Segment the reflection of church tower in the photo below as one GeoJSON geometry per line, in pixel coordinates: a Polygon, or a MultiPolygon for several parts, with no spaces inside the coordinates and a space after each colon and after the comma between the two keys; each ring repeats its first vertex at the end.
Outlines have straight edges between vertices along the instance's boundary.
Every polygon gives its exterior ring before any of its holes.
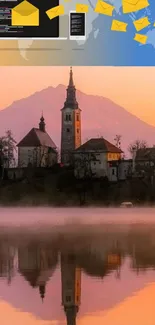
{"type": "Polygon", "coordinates": [[[81,269],[76,267],[76,262],[73,256],[67,255],[61,255],[61,271],[62,291],[62,305],[63,305],[67,320],[67,325],[76,325],[76,318],[79,308],[81,301],[81,269]]]}
{"type": "Polygon", "coordinates": [[[70,73],[69,84],[67,88],[67,95],[66,100],[62,109],[61,110],[62,115],[61,120],[62,118],[61,133],[61,160],[62,164],[67,165],[71,164],[72,162],[72,157],[73,151],[81,145],[81,111],[78,105],[78,103],[76,99],[76,90],[73,79],[73,75],[72,68],[70,68],[70,73]]]}
{"type": "Polygon", "coordinates": [[[39,287],[40,296],[43,302],[45,296],[45,292],[46,286],[47,285],[41,284],[39,287]]]}
{"type": "Polygon", "coordinates": [[[39,245],[35,244],[31,244],[25,247],[20,247],[18,250],[18,267],[19,271],[29,283],[34,288],[38,287],[41,299],[44,300],[45,294],[46,284],[51,276],[52,276],[54,271],[57,264],[57,253],[47,247],[40,247],[39,245]]]}

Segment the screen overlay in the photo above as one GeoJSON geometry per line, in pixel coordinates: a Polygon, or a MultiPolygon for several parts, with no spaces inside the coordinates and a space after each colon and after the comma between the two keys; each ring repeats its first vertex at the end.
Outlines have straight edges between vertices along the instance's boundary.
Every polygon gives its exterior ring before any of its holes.
{"type": "Polygon", "coordinates": [[[21,0],[3,1],[0,0],[0,38],[59,38],[59,16],[55,17],[56,18],[50,20],[46,12],[50,9],[59,5],[59,0],[40,0],[42,1],[35,0],[25,1],[21,0]],[[15,24],[16,22],[20,24],[16,26],[15,24]],[[12,20],[14,21],[14,25],[12,25],[12,20]],[[26,25],[28,22],[31,26],[26,25]],[[16,5],[18,7],[16,10],[16,5]],[[24,23],[24,26],[21,24],[24,23]],[[20,3],[20,7],[18,6],[20,3]]]}
{"type": "Polygon", "coordinates": [[[85,34],[85,13],[78,13],[74,12],[76,13],[70,13],[70,35],[73,36],[84,36],[85,34]]]}

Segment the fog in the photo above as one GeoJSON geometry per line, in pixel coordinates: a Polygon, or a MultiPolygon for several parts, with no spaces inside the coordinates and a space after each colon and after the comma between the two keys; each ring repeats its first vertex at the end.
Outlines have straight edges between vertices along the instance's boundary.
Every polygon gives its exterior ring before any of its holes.
{"type": "Polygon", "coordinates": [[[47,226],[60,226],[68,224],[73,225],[87,225],[100,224],[104,223],[117,224],[150,223],[155,223],[155,208],[96,208],[92,207],[88,208],[49,208],[45,207],[39,208],[15,208],[9,207],[11,208],[0,208],[0,227],[24,227],[22,226],[36,227],[44,225],[47,226]]]}

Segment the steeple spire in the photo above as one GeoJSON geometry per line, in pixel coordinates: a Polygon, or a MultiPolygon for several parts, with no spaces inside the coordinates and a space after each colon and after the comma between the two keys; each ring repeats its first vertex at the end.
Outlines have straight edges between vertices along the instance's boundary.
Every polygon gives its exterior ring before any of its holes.
{"type": "Polygon", "coordinates": [[[72,67],[70,67],[69,82],[67,89],[67,95],[66,100],[64,104],[64,108],[67,108],[78,109],[78,103],[76,99],[76,90],[73,79],[73,74],[72,67]]]}
{"type": "Polygon", "coordinates": [[[74,87],[73,76],[72,66],[71,68],[70,66],[70,72],[69,85],[70,87],[74,87]]]}
{"type": "Polygon", "coordinates": [[[45,121],[43,116],[43,112],[42,111],[42,115],[40,119],[39,127],[40,131],[45,132],[45,121]]]}

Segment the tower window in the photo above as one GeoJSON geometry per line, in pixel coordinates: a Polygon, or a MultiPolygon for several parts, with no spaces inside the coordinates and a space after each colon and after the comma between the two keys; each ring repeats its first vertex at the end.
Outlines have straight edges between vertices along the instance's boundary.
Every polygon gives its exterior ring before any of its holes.
{"type": "Polygon", "coordinates": [[[71,302],[71,296],[66,296],[66,300],[67,302],[71,302]]]}
{"type": "Polygon", "coordinates": [[[69,127],[68,129],[67,127],[67,133],[71,132],[70,131],[69,127]]]}
{"type": "Polygon", "coordinates": [[[71,121],[71,115],[67,116],[69,117],[69,121],[71,121]]]}
{"type": "Polygon", "coordinates": [[[77,129],[77,133],[79,133],[79,129],[77,129]]]}
{"type": "Polygon", "coordinates": [[[79,115],[75,116],[77,117],[76,120],[79,121],[79,115]]]}
{"type": "Polygon", "coordinates": [[[67,113],[66,117],[66,121],[68,121],[69,120],[68,115],[67,113]]]}

